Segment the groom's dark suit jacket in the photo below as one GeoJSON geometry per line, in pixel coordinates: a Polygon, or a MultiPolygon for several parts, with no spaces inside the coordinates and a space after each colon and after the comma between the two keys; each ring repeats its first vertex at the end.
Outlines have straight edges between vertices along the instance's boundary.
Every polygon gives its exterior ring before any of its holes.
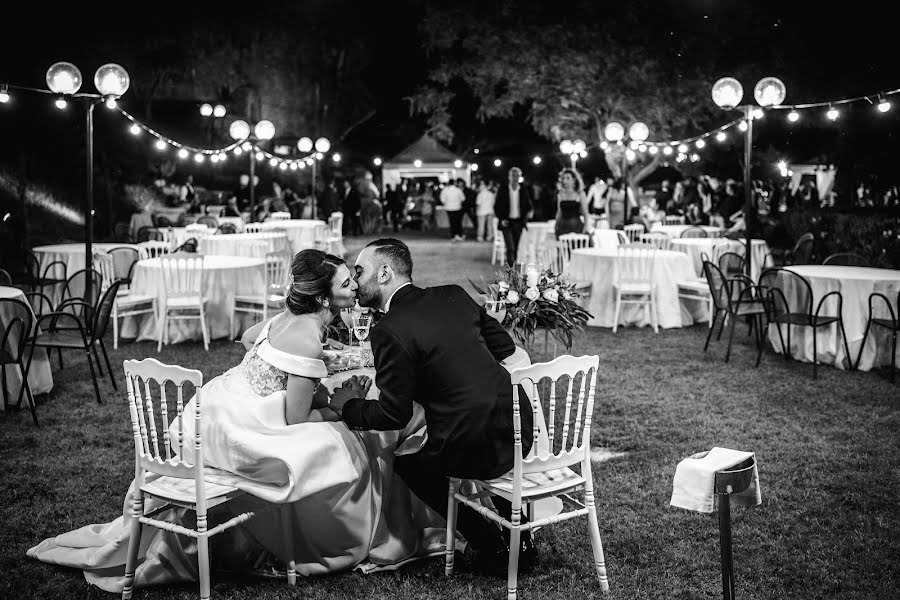
{"type": "MultiPolygon", "coordinates": [[[[515,345],[507,332],[459,286],[451,285],[424,289],[409,285],[395,292],[387,313],[371,331],[380,400],[351,399],[343,407],[343,419],[352,428],[366,430],[393,430],[405,428],[413,413],[413,400],[424,407],[428,439],[420,454],[444,475],[465,478],[493,478],[513,468],[512,386],[509,372],[498,362],[514,353],[515,345]]],[[[531,447],[533,415],[524,394],[520,392],[522,441],[526,451],[531,447]]]]}

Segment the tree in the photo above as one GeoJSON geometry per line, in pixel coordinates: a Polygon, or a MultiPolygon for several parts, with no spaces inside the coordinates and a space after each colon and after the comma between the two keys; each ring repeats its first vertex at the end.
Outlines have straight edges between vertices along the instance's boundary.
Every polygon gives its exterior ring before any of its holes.
{"type": "MultiPolygon", "coordinates": [[[[624,37],[613,28],[564,23],[530,23],[520,15],[502,11],[490,19],[461,10],[436,10],[427,16],[421,27],[426,49],[435,60],[427,81],[410,99],[413,112],[428,115],[431,134],[449,143],[454,138],[453,113],[460,83],[477,99],[477,119],[508,118],[524,107],[530,126],[540,135],[557,143],[565,138],[604,141],[603,127],[613,119],[627,126],[638,120],[650,126],[652,140],[678,139],[700,133],[722,115],[708,97],[714,78],[704,75],[700,68],[685,66],[649,45],[624,37]]],[[[604,155],[612,173],[624,176],[634,185],[658,167],[667,156],[636,153],[634,162],[625,161],[626,146],[612,144],[604,155]]],[[[669,47],[670,54],[679,48],[669,47]]]]}

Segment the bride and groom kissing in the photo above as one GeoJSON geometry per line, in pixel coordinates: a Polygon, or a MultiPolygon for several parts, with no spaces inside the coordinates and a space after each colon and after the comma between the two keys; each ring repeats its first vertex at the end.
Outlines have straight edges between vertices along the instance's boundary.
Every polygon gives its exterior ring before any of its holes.
{"type": "MultiPolygon", "coordinates": [[[[508,333],[458,285],[420,288],[412,283],[413,258],[404,242],[390,238],[373,241],[360,252],[351,271],[341,258],[316,250],[302,250],[292,260],[286,311],[247,330],[241,338],[248,350],[240,364],[204,384],[202,429],[205,464],[253,481],[247,496],[221,506],[220,520],[267,503],[285,504],[292,510],[295,527],[293,555],[299,574],[312,575],[357,568],[366,571],[389,570],[416,558],[443,554],[449,477],[491,479],[510,471],[513,461],[512,384],[502,362],[516,350],[508,333]],[[357,299],[362,306],[385,313],[370,332],[376,377],[352,376],[339,385],[327,372],[322,347],[323,332],[343,308],[351,307],[357,299]],[[424,412],[425,434],[420,431],[424,412]]],[[[122,516],[109,523],[88,526],[45,540],[27,552],[41,561],[83,569],[87,581],[109,591],[121,591],[132,515],[126,497],[122,516]]],[[[276,511],[262,511],[252,520],[217,537],[212,556],[221,568],[248,570],[262,554],[284,557],[282,525],[276,511]]],[[[196,545],[167,531],[153,530],[142,536],[135,586],[196,579],[196,545]]],[[[457,530],[467,542],[466,557],[473,570],[505,576],[509,543],[499,528],[465,505],[458,505],[457,530]]],[[[525,393],[519,393],[523,452],[531,448],[532,412],[525,393]]],[[[518,565],[526,571],[537,559],[531,538],[524,536],[518,565]]],[[[496,496],[492,502],[503,517],[510,518],[510,503],[496,496]]],[[[191,519],[184,509],[173,509],[167,520],[191,519]]]]}

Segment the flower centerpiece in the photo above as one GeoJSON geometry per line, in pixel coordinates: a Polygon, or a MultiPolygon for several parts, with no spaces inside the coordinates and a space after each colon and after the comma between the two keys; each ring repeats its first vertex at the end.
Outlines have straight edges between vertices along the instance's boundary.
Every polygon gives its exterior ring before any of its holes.
{"type": "Polygon", "coordinates": [[[582,331],[591,314],[576,302],[580,295],[566,274],[557,274],[548,269],[541,270],[529,264],[525,269],[514,266],[499,271],[497,279],[489,285],[481,287],[470,280],[471,285],[488,300],[505,302],[505,311],[501,323],[523,345],[530,346],[537,328],[547,328],[554,337],[569,350],[572,344],[573,333],[582,331]]]}

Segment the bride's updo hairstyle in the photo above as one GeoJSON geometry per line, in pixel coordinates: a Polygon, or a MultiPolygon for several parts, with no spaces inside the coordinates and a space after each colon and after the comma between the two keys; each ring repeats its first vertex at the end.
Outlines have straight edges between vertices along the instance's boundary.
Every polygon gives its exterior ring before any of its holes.
{"type": "Polygon", "coordinates": [[[305,249],[295,254],[291,263],[288,283],[289,287],[286,302],[286,306],[291,313],[297,315],[316,312],[322,309],[324,305],[320,302],[321,298],[329,298],[331,294],[332,280],[339,267],[346,263],[342,258],[316,249],[305,249]]]}

